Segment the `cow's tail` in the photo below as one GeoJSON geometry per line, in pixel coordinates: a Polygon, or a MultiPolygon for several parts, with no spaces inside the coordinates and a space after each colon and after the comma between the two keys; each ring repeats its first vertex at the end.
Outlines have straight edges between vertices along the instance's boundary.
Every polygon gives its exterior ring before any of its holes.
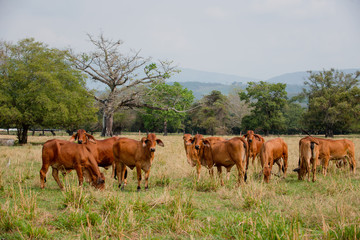
{"type": "Polygon", "coordinates": [[[311,142],[310,145],[311,153],[313,160],[315,157],[315,151],[314,150],[315,146],[313,145],[317,144],[315,142],[311,142]]]}

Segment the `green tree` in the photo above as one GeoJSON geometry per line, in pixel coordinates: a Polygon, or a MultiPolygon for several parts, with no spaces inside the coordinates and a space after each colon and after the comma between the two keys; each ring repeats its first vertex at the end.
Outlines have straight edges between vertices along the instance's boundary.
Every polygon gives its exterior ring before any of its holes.
{"type": "Polygon", "coordinates": [[[168,129],[172,129],[172,131],[184,130],[184,121],[188,110],[192,104],[194,100],[193,93],[185,88],[179,83],[175,82],[173,85],[165,84],[167,83],[152,84],[148,89],[149,94],[146,100],[147,105],[152,107],[150,108],[145,108],[145,112],[142,116],[144,123],[146,129],[157,129],[162,127],[164,135],[167,135],[168,129]],[[167,107],[171,107],[171,110],[162,110],[167,107]]]}
{"type": "Polygon", "coordinates": [[[245,101],[241,101],[238,94],[239,92],[243,91],[242,89],[238,87],[234,87],[229,93],[227,99],[228,97],[229,106],[228,104],[229,110],[229,122],[228,126],[231,131],[232,134],[237,134],[237,135],[241,133],[241,123],[244,116],[249,115],[251,110],[248,105],[245,101]]]}
{"type": "Polygon", "coordinates": [[[360,71],[352,74],[346,74],[334,69],[320,71],[316,72],[309,71],[310,76],[305,83],[306,86],[303,90],[303,95],[308,99],[308,109],[304,116],[303,120],[305,125],[309,130],[325,132],[325,137],[333,137],[335,131],[345,131],[358,124],[360,115],[360,96],[359,81],[360,71]]]}
{"type": "Polygon", "coordinates": [[[193,129],[199,132],[203,132],[206,134],[214,135],[215,134],[221,134],[223,135],[228,133],[229,129],[228,130],[229,116],[229,101],[226,96],[219,91],[213,90],[210,94],[205,96],[199,101],[200,107],[191,113],[191,116],[193,129]]]}
{"type": "Polygon", "coordinates": [[[288,134],[292,134],[301,133],[301,129],[303,128],[302,122],[303,114],[305,113],[305,109],[298,103],[289,100],[285,105],[282,111],[285,119],[285,127],[286,125],[285,132],[288,134]]]}
{"type": "Polygon", "coordinates": [[[273,84],[261,81],[259,82],[249,82],[245,92],[240,92],[239,95],[240,99],[245,101],[251,108],[252,106],[251,114],[243,118],[242,123],[243,128],[250,129],[260,129],[264,131],[266,136],[271,131],[282,131],[285,127],[285,119],[282,110],[286,103],[287,96],[287,92],[285,90],[286,84],[279,83],[273,84]]]}
{"type": "Polygon", "coordinates": [[[170,78],[171,74],[178,72],[170,62],[164,61],[154,62],[149,58],[140,57],[140,51],[132,51],[125,53],[121,50],[122,40],[115,41],[107,39],[101,33],[98,38],[88,35],[90,41],[95,47],[94,51],[87,53],[76,54],[72,53],[71,58],[77,68],[87,74],[93,80],[106,85],[107,91],[101,97],[94,95],[95,98],[101,106],[103,114],[103,125],[102,136],[113,136],[113,130],[114,113],[122,109],[138,107],[140,108],[145,106],[144,100],[144,96],[149,95],[144,86],[154,83],[162,82],[166,79],[170,78]]]}
{"type": "Polygon", "coordinates": [[[76,128],[78,126],[86,122],[95,120],[95,114],[96,110],[93,106],[93,99],[86,90],[84,76],[77,70],[73,69],[71,63],[66,60],[66,52],[49,48],[44,44],[36,41],[31,38],[22,40],[15,44],[0,42],[0,121],[1,125],[16,127],[18,139],[21,144],[27,143],[27,132],[31,126],[76,128]]]}

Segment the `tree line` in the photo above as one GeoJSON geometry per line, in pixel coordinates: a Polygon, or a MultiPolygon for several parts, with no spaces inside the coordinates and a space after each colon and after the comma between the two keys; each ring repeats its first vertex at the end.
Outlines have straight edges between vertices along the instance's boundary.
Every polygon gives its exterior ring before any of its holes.
{"type": "Polygon", "coordinates": [[[111,136],[126,131],[138,131],[172,133],[188,132],[212,135],[239,134],[250,128],[262,134],[292,134],[301,133],[301,128],[315,134],[325,134],[328,138],[339,133],[354,133],[360,131],[360,97],[359,80],[360,72],[348,74],[332,69],[319,72],[310,72],[301,95],[288,99],[285,89],[286,84],[261,82],[250,82],[245,90],[234,88],[230,94],[224,95],[216,89],[196,102],[192,92],[177,83],[166,85],[166,80],[180,71],[169,61],[156,61],[141,56],[139,51],[130,51],[126,53],[121,49],[123,42],[108,40],[101,33],[99,37],[88,36],[95,50],[85,53],[75,53],[72,49],[64,50],[55,49],[31,38],[21,40],[15,44],[4,41],[0,42],[0,128],[16,128],[19,143],[27,143],[27,134],[30,129],[48,128],[65,129],[70,133],[79,128],[84,128],[89,131],[100,131],[103,136],[111,136]],[[106,91],[86,90],[86,79],[101,83],[106,86],[106,91]]]}

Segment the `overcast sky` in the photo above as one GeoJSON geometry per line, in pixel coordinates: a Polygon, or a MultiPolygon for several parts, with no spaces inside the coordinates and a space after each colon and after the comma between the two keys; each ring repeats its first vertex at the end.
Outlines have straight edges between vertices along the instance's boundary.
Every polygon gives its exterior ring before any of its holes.
{"type": "Polygon", "coordinates": [[[360,68],[360,0],[203,0],[184,0],[180,1],[164,0],[55,0],[0,0],[0,39],[14,42],[27,37],[33,37],[38,41],[47,43],[51,47],[64,48],[71,47],[77,52],[93,50],[86,34],[98,35],[102,32],[104,36],[116,40],[120,39],[125,42],[123,50],[130,49],[141,50],[141,55],[145,57],[151,56],[155,59],[172,60],[180,67],[256,78],[264,80],[285,73],[300,71],[328,69],[332,67],[339,69],[360,68]]]}

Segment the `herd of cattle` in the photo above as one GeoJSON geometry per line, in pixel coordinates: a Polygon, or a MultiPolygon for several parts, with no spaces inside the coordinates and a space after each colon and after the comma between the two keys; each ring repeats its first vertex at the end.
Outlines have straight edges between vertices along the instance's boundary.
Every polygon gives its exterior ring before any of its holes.
{"type": "MultiPolygon", "coordinates": [[[[141,176],[141,170],[145,171],[145,189],[148,189],[148,180],[154,156],[156,145],[164,147],[163,142],[152,133],[143,138],[139,141],[123,137],[113,137],[103,140],[97,140],[81,128],[71,137],[69,141],[56,139],[49,140],[43,145],[42,154],[42,167],[40,171],[41,188],[45,188],[46,176],[49,166],[52,166],[52,175],[60,188],[64,189],[58,175],[59,171],[64,175],[75,168],[77,174],[80,187],[84,179],[98,189],[103,189],[105,185],[105,176],[100,172],[99,167],[107,168],[112,167],[112,177],[118,178],[119,186],[123,189],[127,182],[127,167],[132,169],[136,166],[138,185],[136,189],[140,190],[141,176]]],[[[288,165],[288,147],[281,137],[265,141],[263,137],[250,130],[244,136],[227,139],[220,137],[209,137],[205,138],[200,134],[192,135],[184,133],[183,140],[188,163],[193,167],[197,166],[197,178],[200,178],[201,165],[207,168],[213,177],[213,167],[216,166],[222,186],[224,183],[221,177],[222,167],[226,168],[228,180],[231,168],[236,165],[238,172],[238,184],[246,182],[249,159],[254,165],[256,158],[260,159],[264,181],[268,183],[270,179],[273,163],[277,164],[279,168],[279,175],[282,171],[285,179],[288,165]]],[[[302,180],[306,175],[310,181],[310,173],[314,174],[311,181],[316,181],[316,167],[321,164],[324,176],[326,174],[329,160],[337,160],[337,166],[349,164],[351,172],[355,173],[356,165],[354,143],[348,139],[334,140],[306,136],[299,141],[299,159],[298,168],[294,169],[298,174],[298,179],[302,180]]]]}

